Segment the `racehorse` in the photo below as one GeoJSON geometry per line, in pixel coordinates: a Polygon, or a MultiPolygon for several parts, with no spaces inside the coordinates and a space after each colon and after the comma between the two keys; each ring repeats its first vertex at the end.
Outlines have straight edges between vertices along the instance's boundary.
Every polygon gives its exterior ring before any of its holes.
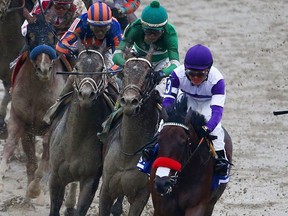
{"type": "Polygon", "coordinates": [[[107,151],[104,162],[102,179],[103,181],[100,192],[99,203],[99,216],[109,216],[110,210],[113,203],[117,197],[126,196],[130,205],[129,216],[135,216],[140,215],[150,196],[148,177],[137,169],[136,165],[140,158],[139,151],[153,136],[160,116],[157,108],[157,104],[159,97],[159,92],[154,90],[155,84],[153,81],[153,71],[149,60],[153,51],[145,58],[129,58],[126,62],[123,71],[123,86],[118,100],[124,115],[116,127],[109,132],[107,143],[107,151]]]}
{"type": "Polygon", "coordinates": [[[25,39],[20,32],[22,24],[24,20],[22,13],[22,9],[24,6],[29,10],[31,10],[33,6],[33,2],[30,0],[14,0],[10,1],[0,1],[8,7],[10,8],[6,8],[2,4],[0,15],[0,45],[1,49],[0,56],[0,78],[2,81],[4,88],[4,96],[1,102],[0,107],[0,138],[6,138],[7,134],[6,122],[5,120],[7,112],[7,105],[11,100],[11,96],[9,92],[10,88],[10,84],[11,76],[12,71],[9,64],[18,56],[20,51],[25,43],[25,39]]]}
{"type": "MultiPolygon", "coordinates": [[[[107,69],[105,65],[101,50],[84,49],[80,51],[77,62],[72,73],[69,78],[71,84],[73,83],[69,97],[71,101],[66,106],[62,114],[52,122],[52,130],[50,142],[50,155],[51,173],[49,186],[50,188],[50,215],[57,216],[63,203],[65,191],[65,186],[72,182],[78,182],[80,183],[80,189],[78,198],[77,209],[74,209],[74,203],[70,203],[65,212],[70,215],[86,215],[87,212],[92,202],[102,174],[103,160],[102,152],[103,148],[102,144],[97,136],[97,132],[102,130],[102,123],[112,111],[118,96],[118,90],[111,84],[107,75],[107,69]]],[[[74,183],[71,188],[76,188],[74,183]]]]}
{"type": "MultiPolygon", "coordinates": [[[[197,134],[201,127],[205,122],[204,116],[191,109],[187,112],[187,99],[185,96],[181,101],[176,102],[173,106],[163,110],[163,116],[164,123],[158,137],[158,154],[156,159],[153,164],[151,173],[150,186],[154,208],[154,216],[208,216],[212,215],[214,206],[224,191],[227,183],[223,183],[212,189],[213,169],[215,161],[212,155],[213,150],[210,145],[210,141],[205,138],[200,139],[197,134]]],[[[232,140],[225,129],[225,147],[229,161],[232,162],[232,140]]]]}
{"type": "Polygon", "coordinates": [[[27,43],[29,50],[23,55],[22,60],[18,62],[19,66],[14,67],[19,69],[19,71],[14,70],[12,78],[13,82],[12,91],[11,109],[10,116],[8,123],[8,137],[3,150],[3,156],[0,167],[0,185],[3,189],[4,185],[2,180],[8,167],[7,164],[15,149],[20,139],[25,153],[27,157],[27,165],[26,163],[28,182],[29,186],[27,192],[28,197],[32,198],[37,197],[41,192],[39,182],[43,176],[43,171],[48,165],[49,153],[48,140],[49,134],[47,133],[48,129],[48,125],[42,121],[44,115],[50,106],[55,102],[65,83],[65,80],[63,76],[56,75],[56,71],[62,71],[66,69],[57,56],[54,48],[55,40],[53,32],[53,26],[46,22],[42,16],[31,17],[26,9],[23,14],[29,23],[27,30],[27,43]],[[35,154],[35,136],[43,136],[43,152],[39,167],[37,164],[37,158],[35,154]]]}

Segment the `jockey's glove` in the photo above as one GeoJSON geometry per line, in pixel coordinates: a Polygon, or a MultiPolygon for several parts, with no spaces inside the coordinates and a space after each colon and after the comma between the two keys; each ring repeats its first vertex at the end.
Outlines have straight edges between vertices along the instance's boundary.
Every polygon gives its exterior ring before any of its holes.
{"type": "Polygon", "coordinates": [[[154,71],[153,76],[154,83],[159,84],[161,80],[165,77],[165,73],[161,70],[159,71],[154,71]]]}
{"type": "Polygon", "coordinates": [[[207,126],[205,125],[201,127],[198,133],[198,134],[201,138],[204,137],[209,137],[210,132],[211,132],[207,126]]]}

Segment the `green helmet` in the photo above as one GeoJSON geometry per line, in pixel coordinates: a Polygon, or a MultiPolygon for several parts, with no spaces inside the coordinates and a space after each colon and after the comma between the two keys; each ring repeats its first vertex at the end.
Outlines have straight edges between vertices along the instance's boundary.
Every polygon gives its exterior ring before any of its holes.
{"type": "Polygon", "coordinates": [[[141,21],[144,28],[148,28],[159,29],[163,28],[163,26],[165,26],[167,22],[168,16],[166,11],[164,7],[160,6],[160,3],[157,1],[152,1],[149,6],[145,7],[141,15],[141,21]]]}

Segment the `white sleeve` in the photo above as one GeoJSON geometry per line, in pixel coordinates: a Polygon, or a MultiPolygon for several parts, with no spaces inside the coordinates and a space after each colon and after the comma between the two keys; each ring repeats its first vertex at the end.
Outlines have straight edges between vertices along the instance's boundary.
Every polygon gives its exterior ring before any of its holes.
{"type": "Polygon", "coordinates": [[[22,25],[21,28],[21,32],[24,37],[25,37],[27,33],[27,28],[28,22],[29,21],[25,20],[22,25]]]}

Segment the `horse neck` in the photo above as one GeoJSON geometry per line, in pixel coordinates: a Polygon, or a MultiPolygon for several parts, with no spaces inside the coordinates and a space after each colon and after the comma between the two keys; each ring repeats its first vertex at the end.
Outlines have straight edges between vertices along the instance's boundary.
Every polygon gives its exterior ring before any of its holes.
{"type": "Polygon", "coordinates": [[[156,128],[158,121],[158,111],[155,103],[150,98],[142,107],[139,113],[134,116],[130,116],[123,114],[121,130],[120,132],[121,136],[121,144],[122,150],[129,152],[134,151],[143,146],[154,136],[156,128]]]}
{"type": "MultiPolygon", "coordinates": [[[[183,170],[182,169],[182,174],[186,176],[194,176],[193,178],[196,176],[206,176],[209,172],[212,173],[213,161],[213,159],[208,147],[206,146],[208,145],[206,141],[202,141],[204,142],[197,148],[199,144],[198,142],[191,145],[195,146],[195,149],[191,151],[185,160],[183,156],[184,161],[183,166],[185,166],[183,170]]],[[[185,154],[187,154],[188,150],[187,150],[185,154]]]]}
{"type": "Polygon", "coordinates": [[[102,129],[102,125],[103,121],[107,118],[110,113],[110,109],[107,106],[102,95],[100,95],[92,106],[88,107],[80,107],[76,94],[74,93],[73,99],[70,104],[70,108],[65,111],[69,113],[68,114],[66,122],[66,126],[71,132],[73,143],[78,143],[77,140],[81,140],[85,136],[91,137],[92,136],[97,137],[97,132],[100,132],[102,129]]]}

